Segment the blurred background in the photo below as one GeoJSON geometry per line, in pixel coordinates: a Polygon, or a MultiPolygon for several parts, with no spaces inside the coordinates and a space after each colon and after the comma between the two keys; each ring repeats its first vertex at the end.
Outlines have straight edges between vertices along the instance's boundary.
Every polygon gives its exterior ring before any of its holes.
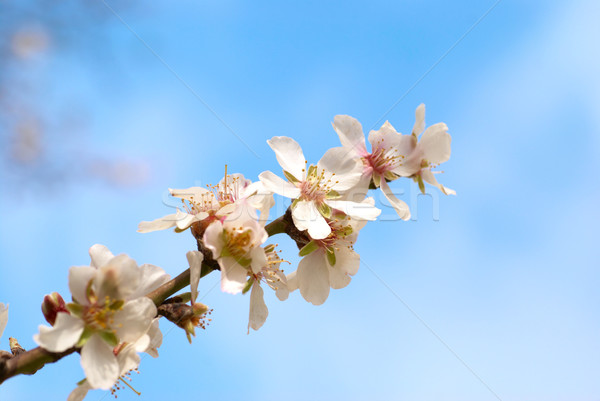
{"type": "MultiPolygon", "coordinates": [[[[44,321],[39,308],[43,295],[56,290],[68,296],[67,274],[69,266],[89,264],[88,247],[99,242],[142,263],[155,263],[174,276],[186,267],[185,252],[195,247],[190,233],[136,233],[137,223],[173,212],[166,190],[219,182],[225,165],[255,181],[261,171],[280,169],[265,139],[281,134],[296,138],[311,162],[339,143],[330,123],[337,113],[358,117],[367,132],[388,120],[401,132],[410,133],[417,104],[426,103],[428,125],[442,121],[451,128],[453,153],[439,180],[459,194],[449,198],[430,188],[427,196],[406,180],[394,181],[393,190],[412,207],[412,221],[400,222],[381,196],[374,194],[383,212],[381,221],[366,225],[355,248],[362,256],[361,269],[346,289],[332,291],[326,304],[315,308],[295,293],[284,303],[267,291],[268,320],[259,331],[246,334],[249,297],[221,294],[216,273],[200,281],[201,300],[214,308],[212,324],[189,345],[183,332],[162,320],[164,339],[159,359],[144,358],[132,384],[143,398],[126,389],[118,392],[119,400],[184,398],[218,400],[600,400],[599,249],[597,245],[600,195],[596,173],[600,167],[600,53],[598,48],[600,4],[592,0],[335,2],[195,1],[168,2],[27,0],[0,4],[0,302],[10,303],[9,321],[0,348],[8,350],[8,336],[16,337],[26,349],[35,347],[32,337],[44,321]]],[[[30,377],[18,376],[0,386],[0,400],[64,400],[84,374],[74,354],[30,377]]],[[[273,237],[295,268],[299,258],[289,238],[273,237]]],[[[98,401],[112,398],[107,392],[94,391],[86,399],[98,401]]],[[[281,200],[272,212],[274,218],[287,207],[281,200]]]]}

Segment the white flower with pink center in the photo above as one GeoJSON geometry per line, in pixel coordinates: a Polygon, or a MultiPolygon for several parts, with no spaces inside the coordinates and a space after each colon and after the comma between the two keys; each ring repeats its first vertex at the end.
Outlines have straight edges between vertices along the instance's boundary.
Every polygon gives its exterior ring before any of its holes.
{"type": "Polygon", "coordinates": [[[248,220],[242,221],[225,219],[224,222],[216,221],[209,225],[204,234],[203,242],[212,252],[213,256],[218,262],[221,269],[221,287],[224,292],[235,294],[251,290],[250,303],[249,327],[258,330],[267,318],[268,312],[264,299],[264,292],[260,285],[263,281],[276,292],[277,297],[281,300],[287,299],[288,293],[285,276],[279,268],[281,261],[274,250],[273,244],[263,248],[262,244],[267,240],[268,234],[260,223],[254,220],[248,220]]]}
{"type": "Polygon", "coordinates": [[[53,327],[39,326],[39,333],[33,339],[43,348],[53,352],[62,352],[74,346],[81,347],[81,363],[88,383],[91,388],[110,389],[120,375],[119,363],[114,352],[115,348],[123,343],[135,343],[142,340],[147,346],[149,342],[144,339],[157,312],[153,302],[144,295],[171,279],[161,268],[151,265],[138,266],[134,260],[123,254],[115,256],[103,245],[95,245],[90,248],[91,266],[73,266],[69,272],[69,286],[74,302],[67,305],[68,312],[58,312],[53,327]]]}
{"type": "Polygon", "coordinates": [[[380,188],[401,219],[406,220],[410,219],[410,211],[408,205],[394,195],[387,182],[399,178],[399,170],[403,163],[405,156],[403,152],[406,147],[407,138],[399,134],[388,121],[379,130],[370,132],[368,139],[371,145],[371,152],[367,151],[365,138],[361,124],[355,118],[345,115],[339,115],[334,118],[333,126],[340,139],[344,149],[356,160],[360,161],[363,167],[361,178],[355,187],[350,192],[352,197],[363,199],[366,195],[372,181],[375,186],[380,188]]]}
{"type": "Polygon", "coordinates": [[[403,151],[405,158],[402,164],[396,171],[398,175],[413,178],[418,184],[421,191],[425,193],[424,181],[439,188],[445,195],[456,195],[455,191],[444,186],[438,182],[434,175],[441,172],[438,171],[432,171],[432,169],[449,160],[451,153],[451,137],[448,133],[448,126],[444,123],[437,123],[425,129],[425,107],[422,103],[416,110],[415,116],[416,118],[415,124],[411,135],[403,135],[402,137],[408,139],[403,141],[403,151]]]}
{"type": "Polygon", "coordinates": [[[266,171],[260,174],[259,178],[267,190],[295,200],[291,206],[292,216],[295,226],[302,231],[307,230],[311,237],[317,239],[324,239],[331,233],[331,229],[326,220],[332,213],[332,209],[338,210],[354,218],[362,220],[374,220],[382,212],[372,205],[341,199],[345,192],[354,187],[361,178],[363,168],[361,164],[356,160],[343,148],[329,149],[316,165],[310,165],[307,169],[307,163],[300,145],[290,137],[273,137],[268,143],[275,153],[284,175],[288,181],[284,180],[270,171],[266,171]]]}
{"type": "MultiPolygon", "coordinates": [[[[296,271],[287,276],[288,282],[288,288],[291,292],[299,288],[301,294],[305,300],[315,305],[323,304],[329,296],[330,288],[337,289],[343,288],[349,284],[352,276],[357,273],[360,263],[360,255],[354,251],[353,246],[357,239],[358,233],[366,223],[365,221],[356,221],[342,214],[337,214],[327,221],[331,228],[329,236],[323,239],[313,239],[299,251],[303,258],[300,262],[296,271]]],[[[368,198],[363,202],[374,203],[373,198],[368,198]]]]}
{"type": "Polygon", "coordinates": [[[259,219],[258,212],[260,212],[260,221],[268,220],[269,211],[274,202],[271,192],[266,191],[263,185],[259,182],[252,183],[241,174],[226,174],[223,179],[216,186],[198,187],[192,187],[185,189],[169,189],[171,196],[181,199],[183,211],[178,208],[176,213],[167,215],[153,221],[144,221],[139,224],[138,231],[143,233],[176,227],[179,231],[185,230],[195,223],[210,218],[220,218],[231,215],[237,219],[259,219]]]}

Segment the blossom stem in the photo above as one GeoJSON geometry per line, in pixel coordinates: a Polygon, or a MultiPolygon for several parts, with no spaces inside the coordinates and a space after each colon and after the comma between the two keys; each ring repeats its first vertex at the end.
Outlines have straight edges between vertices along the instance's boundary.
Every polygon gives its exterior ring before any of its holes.
{"type": "Polygon", "coordinates": [[[284,233],[286,232],[286,228],[288,224],[284,217],[286,216],[284,214],[265,226],[265,230],[266,230],[269,236],[269,237],[277,234],[284,233]]]}
{"type": "Polygon", "coordinates": [[[68,355],[76,351],[76,348],[71,348],[61,353],[54,353],[38,347],[22,353],[10,359],[0,359],[0,384],[6,380],[17,375],[22,374],[32,375],[40,369],[46,364],[55,362],[68,355]]]}

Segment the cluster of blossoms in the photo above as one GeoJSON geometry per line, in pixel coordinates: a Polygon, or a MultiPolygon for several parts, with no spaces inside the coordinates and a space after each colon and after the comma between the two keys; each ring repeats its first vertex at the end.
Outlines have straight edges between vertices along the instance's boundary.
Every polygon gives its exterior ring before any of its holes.
{"type": "MultiPolygon", "coordinates": [[[[248,329],[258,330],[266,321],[268,310],[264,300],[264,286],[272,289],[280,301],[285,300],[297,289],[305,300],[315,305],[324,304],[332,288],[340,289],[348,285],[359,269],[360,257],[354,248],[360,230],[381,213],[368,191],[380,188],[400,218],[406,220],[410,218],[409,206],[394,195],[388,183],[402,177],[412,178],[424,193],[427,182],[447,194],[456,193],[437,182],[433,169],[449,159],[451,138],[444,123],[435,124],[425,129],[425,108],[421,104],[416,111],[416,121],[410,135],[399,134],[388,121],[378,130],[371,131],[367,137],[372,149],[369,153],[361,124],[351,116],[339,115],[334,118],[333,127],[343,145],[328,150],[316,164],[309,164],[299,144],[289,137],[277,136],[267,141],[282,169],[282,177],[270,171],[263,171],[255,183],[240,174],[226,174],[216,186],[168,190],[172,196],[181,200],[181,207],[174,213],[152,221],[140,222],[138,232],[148,232],[172,228],[178,233],[190,229],[199,249],[188,252],[189,276],[183,274],[172,280],[160,267],[146,264],[140,266],[126,254],[114,255],[101,244],[90,248],[91,265],[72,267],[69,272],[69,287],[73,302],[67,303],[56,293],[46,296],[42,308],[45,317],[51,326],[40,326],[34,341],[51,353],[79,351],[85,377],[69,396],[69,401],[82,400],[90,389],[119,388],[119,381],[127,384],[128,373],[138,368],[141,352],[156,357],[163,338],[158,323],[161,315],[184,329],[190,343],[195,327],[204,327],[208,307],[197,302],[199,278],[211,271],[220,270],[222,291],[233,294],[250,292],[248,329]],[[270,237],[283,232],[296,241],[301,259],[295,271],[285,274],[281,267],[287,261],[281,258],[275,244],[267,243],[270,237]],[[268,223],[270,210],[274,205],[274,194],[290,199],[291,203],[285,214],[268,223]],[[165,299],[189,283],[191,292],[165,299]],[[152,295],[164,289],[164,295],[152,295]]],[[[0,336],[6,324],[9,310],[0,302],[0,336]]]]}
{"type": "Polygon", "coordinates": [[[421,104],[416,111],[416,121],[410,135],[399,134],[388,121],[378,130],[368,133],[372,152],[368,152],[361,124],[351,116],[339,115],[334,118],[333,127],[343,146],[329,149],[316,164],[308,164],[300,145],[293,138],[278,136],[267,141],[282,169],[283,178],[269,170],[261,173],[257,182],[252,182],[240,174],[226,175],[217,186],[205,188],[170,189],[171,196],[182,199],[183,209],[153,221],[140,223],[137,231],[146,232],[173,227],[179,232],[190,228],[204,254],[216,261],[221,272],[221,289],[233,294],[251,291],[249,328],[256,330],[262,326],[268,314],[263,297],[262,283],[273,289],[280,300],[287,299],[289,292],[299,289],[305,300],[316,305],[322,304],[328,297],[331,288],[338,289],[347,286],[359,267],[360,258],[353,248],[360,230],[369,221],[376,220],[382,211],[375,206],[374,198],[367,197],[368,190],[380,188],[401,219],[408,220],[410,216],[409,206],[394,195],[388,183],[401,177],[413,178],[424,193],[424,182],[434,185],[446,195],[455,192],[438,183],[432,169],[449,159],[451,139],[444,122],[425,128],[425,107],[421,104]],[[265,244],[270,236],[284,231],[297,242],[302,258],[296,271],[284,275],[280,267],[283,261],[276,253],[274,244],[265,244]],[[269,210],[274,204],[273,193],[292,200],[287,214],[267,225],[269,210]],[[282,222],[284,226],[283,231],[276,229],[282,222]]]}

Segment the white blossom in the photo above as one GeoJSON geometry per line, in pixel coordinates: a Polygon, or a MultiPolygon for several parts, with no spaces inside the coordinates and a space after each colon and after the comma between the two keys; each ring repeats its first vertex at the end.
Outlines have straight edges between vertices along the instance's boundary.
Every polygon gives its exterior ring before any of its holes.
{"type": "MultiPolygon", "coordinates": [[[[331,228],[331,234],[326,239],[313,239],[300,250],[300,256],[303,256],[296,271],[287,276],[289,290],[293,291],[299,288],[301,293],[305,300],[315,305],[323,304],[329,296],[330,288],[337,289],[343,288],[349,284],[352,276],[357,273],[360,263],[360,255],[354,251],[353,246],[357,239],[359,230],[364,226],[366,222],[353,220],[342,214],[337,214],[327,221],[331,228]]],[[[371,198],[367,198],[364,202],[371,203],[375,201],[371,198]]]]}
{"type": "Polygon", "coordinates": [[[439,183],[435,177],[438,172],[432,169],[449,160],[451,153],[451,136],[447,133],[448,128],[445,123],[438,123],[431,126],[424,130],[425,126],[425,107],[422,103],[417,109],[415,114],[416,120],[411,136],[403,135],[403,137],[409,139],[403,141],[404,147],[402,151],[406,156],[402,164],[397,170],[397,174],[404,176],[413,178],[418,184],[420,189],[424,194],[424,181],[439,188],[445,195],[456,195],[455,191],[446,187],[439,183]]]}
{"type": "Polygon", "coordinates": [[[262,281],[273,289],[280,300],[285,300],[288,296],[285,276],[279,268],[281,261],[274,250],[273,246],[264,247],[260,246],[267,240],[268,235],[263,226],[255,220],[233,221],[226,219],[224,222],[218,221],[213,222],[205,231],[203,239],[204,244],[212,251],[213,256],[218,262],[221,269],[221,289],[225,292],[235,294],[251,290],[250,299],[249,328],[257,330],[262,326],[268,315],[268,310],[263,298],[264,292],[260,285],[262,281]]]}
{"type": "Polygon", "coordinates": [[[54,327],[40,326],[38,334],[33,339],[42,347],[52,352],[62,352],[74,346],[81,346],[81,363],[88,383],[91,388],[109,389],[120,376],[119,364],[114,352],[115,347],[123,343],[130,344],[143,341],[157,312],[154,303],[144,295],[170,279],[162,269],[152,265],[143,265],[139,268],[134,260],[123,254],[115,256],[103,245],[94,245],[90,250],[91,266],[74,266],[69,271],[69,286],[74,302],[66,305],[70,313],[58,312],[54,327]]]}
{"type": "Polygon", "coordinates": [[[403,153],[407,146],[405,143],[408,138],[398,133],[387,120],[379,130],[370,132],[368,139],[371,146],[371,152],[367,151],[365,138],[361,124],[355,118],[345,115],[339,115],[334,118],[333,127],[338,135],[344,149],[356,160],[360,161],[363,167],[362,176],[357,184],[350,192],[352,197],[359,201],[365,197],[371,183],[380,188],[401,219],[406,220],[410,219],[410,211],[408,205],[393,194],[387,182],[399,177],[399,171],[405,157],[403,153]]]}
{"type": "Polygon", "coordinates": [[[329,149],[316,165],[310,165],[307,169],[307,163],[299,143],[288,137],[274,137],[267,143],[274,151],[285,176],[288,181],[284,180],[270,171],[266,171],[260,174],[259,178],[266,188],[270,191],[295,200],[291,206],[293,222],[298,229],[302,231],[307,230],[311,237],[317,239],[324,239],[330,234],[331,230],[326,220],[331,214],[333,209],[340,210],[354,218],[366,220],[375,220],[381,211],[372,205],[367,206],[348,200],[340,199],[344,192],[354,187],[361,180],[362,166],[344,148],[337,148],[329,149]]]}
{"type": "Polygon", "coordinates": [[[269,213],[269,209],[275,204],[271,193],[266,190],[260,182],[253,183],[241,174],[226,175],[216,186],[200,187],[192,187],[185,189],[169,189],[171,196],[181,199],[183,211],[178,208],[176,213],[167,215],[153,221],[144,221],[138,224],[138,231],[143,233],[175,227],[181,231],[187,229],[194,223],[209,220],[208,223],[217,218],[231,215],[237,219],[258,219],[257,211],[260,211],[260,221],[267,221],[269,213]]]}

